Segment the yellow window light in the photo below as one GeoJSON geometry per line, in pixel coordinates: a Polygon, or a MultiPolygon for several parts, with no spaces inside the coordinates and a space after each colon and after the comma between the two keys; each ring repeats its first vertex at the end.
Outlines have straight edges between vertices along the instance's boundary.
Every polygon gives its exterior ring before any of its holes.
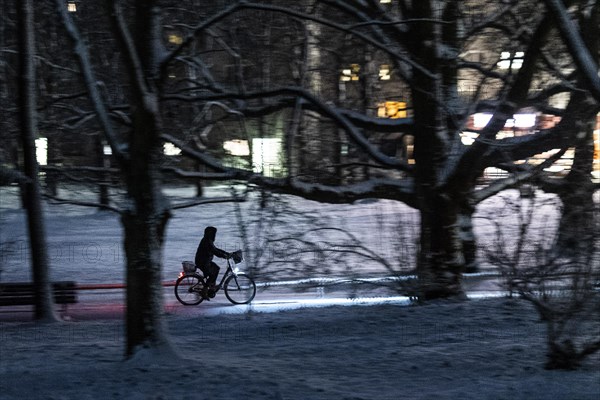
{"type": "Polygon", "coordinates": [[[390,66],[385,64],[381,66],[379,72],[379,79],[382,80],[390,80],[391,78],[391,73],[390,66]]]}
{"type": "Polygon", "coordinates": [[[407,118],[407,106],[406,102],[400,101],[386,101],[378,104],[378,111],[377,113],[378,117],[385,118],[399,119],[400,118],[407,118]]]}
{"type": "Polygon", "coordinates": [[[168,42],[172,44],[179,45],[181,45],[183,42],[183,37],[177,34],[169,34],[168,37],[168,42]]]}
{"type": "Polygon", "coordinates": [[[344,82],[353,81],[357,81],[361,78],[359,78],[360,66],[359,64],[352,64],[351,63],[350,68],[346,68],[342,69],[342,74],[341,72],[340,80],[344,82]]]}

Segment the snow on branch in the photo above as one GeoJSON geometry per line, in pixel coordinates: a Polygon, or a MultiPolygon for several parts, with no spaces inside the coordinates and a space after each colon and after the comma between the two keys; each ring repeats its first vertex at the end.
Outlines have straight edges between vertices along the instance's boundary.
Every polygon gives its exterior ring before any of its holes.
{"type": "Polygon", "coordinates": [[[79,31],[72,18],[67,10],[66,2],[59,0],[55,0],[56,7],[66,30],[74,45],[74,51],[80,65],[81,71],[93,106],[101,126],[112,149],[114,155],[118,162],[122,164],[128,159],[125,150],[126,146],[121,142],[117,132],[113,128],[109,115],[108,109],[104,102],[97,85],[97,81],[94,74],[90,57],[87,47],[79,31]]]}
{"type": "Polygon", "coordinates": [[[414,194],[414,183],[412,179],[407,179],[402,181],[390,179],[373,179],[353,184],[342,186],[333,186],[304,182],[297,179],[278,179],[255,175],[250,182],[274,191],[287,194],[294,195],[319,202],[336,204],[349,203],[362,199],[375,198],[398,200],[412,207],[417,207],[416,200],[414,194]]]}
{"type": "MultiPolygon", "coordinates": [[[[343,112],[314,96],[305,89],[298,87],[283,87],[262,91],[243,93],[219,93],[195,97],[184,96],[173,94],[164,96],[165,99],[173,100],[200,101],[222,100],[228,98],[247,99],[267,97],[286,96],[290,95],[303,98],[314,106],[322,114],[327,116],[336,122],[347,134],[352,141],[361,148],[374,160],[384,165],[406,171],[412,170],[411,166],[406,162],[393,157],[388,156],[383,153],[364,136],[360,131],[346,116],[343,112]]],[[[410,120],[405,123],[410,125],[410,120]]],[[[214,164],[211,160],[207,162],[214,164]]],[[[351,114],[355,117],[358,114],[351,114]]],[[[201,158],[205,158],[204,154],[201,158]]],[[[213,167],[217,169],[221,167],[213,167]]]]}
{"type": "Polygon", "coordinates": [[[164,167],[160,170],[167,173],[171,173],[181,178],[192,179],[200,179],[205,180],[220,181],[236,179],[238,177],[235,173],[223,172],[201,172],[184,170],[180,168],[172,167],[164,167]]]}
{"type": "MultiPolygon", "coordinates": [[[[183,154],[196,160],[214,170],[220,173],[224,173],[229,174],[230,179],[248,179],[253,172],[247,170],[236,168],[223,166],[220,161],[213,157],[205,153],[198,151],[187,146],[185,142],[171,135],[162,133],[161,137],[164,141],[171,142],[181,150],[183,154]]],[[[171,172],[182,173],[175,170],[171,172]]]]}
{"type": "Polygon", "coordinates": [[[538,175],[542,173],[544,169],[549,167],[566,153],[566,148],[564,148],[538,165],[532,166],[520,171],[512,173],[511,175],[506,178],[494,180],[492,183],[482,189],[475,191],[473,195],[473,199],[475,203],[479,203],[484,200],[493,196],[507,189],[515,187],[524,182],[529,181],[538,175]]]}
{"type": "Polygon", "coordinates": [[[172,205],[169,207],[171,210],[188,208],[193,207],[200,205],[222,203],[243,202],[247,200],[243,197],[235,196],[233,197],[225,197],[203,198],[199,199],[177,204],[172,205]]]}
{"type": "Polygon", "coordinates": [[[119,208],[104,204],[94,202],[90,202],[79,200],[68,199],[62,198],[48,194],[49,193],[44,193],[43,196],[51,201],[51,204],[57,205],[66,204],[79,206],[86,207],[92,207],[102,209],[120,214],[124,211],[119,208]]]}
{"type": "Polygon", "coordinates": [[[350,203],[360,199],[373,198],[381,198],[399,200],[411,206],[416,207],[414,196],[414,183],[412,179],[408,179],[400,181],[391,179],[374,179],[350,185],[338,186],[331,186],[322,184],[305,182],[294,178],[270,178],[248,170],[223,166],[218,160],[206,154],[191,148],[179,139],[164,133],[161,138],[172,143],[181,149],[183,154],[215,170],[215,173],[210,173],[187,171],[176,168],[165,167],[163,171],[171,172],[183,178],[194,179],[241,180],[280,193],[288,194],[326,203],[350,203]]]}

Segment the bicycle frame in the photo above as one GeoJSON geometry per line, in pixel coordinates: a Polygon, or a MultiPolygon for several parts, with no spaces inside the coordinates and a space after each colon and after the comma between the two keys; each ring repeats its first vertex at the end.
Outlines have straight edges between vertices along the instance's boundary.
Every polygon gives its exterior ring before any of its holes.
{"type": "MultiPolygon", "coordinates": [[[[215,293],[217,292],[222,288],[223,284],[228,277],[234,275],[232,276],[237,276],[237,268],[233,269],[231,265],[230,259],[227,259],[227,268],[221,280],[218,285],[216,290],[215,293]]],[[[206,282],[206,277],[204,277],[204,278],[206,282]]]]}
{"type": "MultiPolygon", "coordinates": [[[[216,288],[215,293],[217,293],[222,287],[225,281],[231,276],[237,276],[238,268],[234,268],[232,267],[230,259],[227,259],[227,268],[216,288]]],[[[203,271],[201,275],[203,282],[203,284],[206,284],[207,277],[206,276],[205,277],[203,271]]]]}

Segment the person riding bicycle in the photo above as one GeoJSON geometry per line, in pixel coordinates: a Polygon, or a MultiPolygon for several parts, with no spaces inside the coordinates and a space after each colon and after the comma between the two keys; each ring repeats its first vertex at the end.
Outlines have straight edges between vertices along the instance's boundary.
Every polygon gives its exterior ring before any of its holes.
{"type": "Polygon", "coordinates": [[[195,257],[195,264],[203,273],[207,278],[207,284],[210,292],[216,290],[216,282],[220,269],[218,265],[212,261],[214,256],[225,259],[230,258],[231,254],[216,247],[214,244],[216,238],[217,228],[209,226],[204,229],[204,236],[199,243],[195,257]]]}

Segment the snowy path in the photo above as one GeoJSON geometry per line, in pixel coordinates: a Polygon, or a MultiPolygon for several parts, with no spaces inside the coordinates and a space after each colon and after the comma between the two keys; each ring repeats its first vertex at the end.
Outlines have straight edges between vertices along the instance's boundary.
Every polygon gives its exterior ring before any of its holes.
{"type": "MultiPolygon", "coordinates": [[[[349,289],[343,285],[315,286],[299,291],[293,289],[312,281],[307,279],[299,282],[290,281],[280,285],[273,283],[266,285],[259,284],[259,291],[251,305],[232,305],[221,292],[213,299],[194,306],[184,306],[175,299],[172,286],[164,287],[165,312],[170,315],[190,316],[194,317],[227,314],[243,314],[250,311],[266,313],[309,308],[320,308],[334,306],[378,305],[385,304],[412,305],[410,297],[399,295],[392,290],[380,287],[376,291],[371,287],[363,289],[354,287],[355,295],[349,298],[349,289]]],[[[63,318],[70,321],[113,319],[122,319],[125,311],[124,288],[110,289],[80,290],[78,294],[78,303],[69,306],[60,312],[63,318]]],[[[504,296],[505,292],[498,287],[496,277],[488,274],[469,274],[465,281],[466,296],[471,299],[494,298],[504,296]]],[[[28,306],[0,307],[0,321],[29,321],[32,317],[32,307],[28,306]]],[[[332,284],[319,279],[323,283],[332,284]]]]}

